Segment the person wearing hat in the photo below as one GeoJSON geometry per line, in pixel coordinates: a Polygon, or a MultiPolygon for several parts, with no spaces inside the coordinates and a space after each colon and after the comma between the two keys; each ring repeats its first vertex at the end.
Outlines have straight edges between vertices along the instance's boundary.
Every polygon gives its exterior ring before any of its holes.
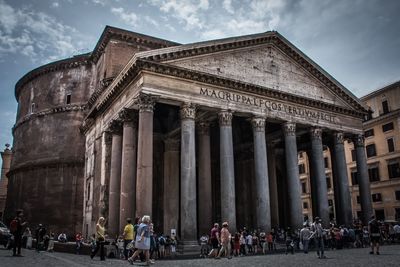
{"type": "Polygon", "coordinates": [[[222,247],[217,257],[219,260],[223,252],[225,255],[229,258],[227,259],[231,259],[230,244],[231,235],[228,229],[228,222],[224,222],[222,225],[221,233],[221,237],[220,239],[221,243],[221,247],[222,247]]]}
{"type": "Polygon", "coordinates": [[[219,245],[220,241],[219,234],[219,225],[218,223],[214,223],[214,227],[211,230],[210,236],[211,240],[212,249],[208,255],[210,257],[216,257],[218,254],[219,245]]]}

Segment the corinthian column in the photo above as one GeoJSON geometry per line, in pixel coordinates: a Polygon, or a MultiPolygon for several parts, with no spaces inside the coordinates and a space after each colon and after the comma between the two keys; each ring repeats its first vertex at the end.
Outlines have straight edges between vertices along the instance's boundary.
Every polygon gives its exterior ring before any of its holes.
{"type": "Polygon", "coordinates": [[[235,186],[234,163],[233,145],[232,130],[232,112],[226,110],[219,112],[220,138],[220,164],[221,186],[221,217],[222,221],[228,221],[231,231],[236,231],[236,208],[235,203],[236,199],[235,194],[235,186]]]}
{"type": "Polygon", "coordinates": [[[121,169],[122,147],[122,139],[121,122],[117,120],[113,120],[110,124],[109,128],[112,134],[111,160],[110,178],[109,201],[109,207],[108,234],[113,238],[119,234],[119,220],[120,198],[120,187],[121,169]]]}
{"type": "Polygon", "coordinates": [[[138,132],[137,172],[136,191],[136,215],[140,217],[147,215],[152,216],[153,172],[153,111],[155,103],[155,98],[149,95],[141,94],[138,98],[139,113],[138,132]]]}
{"type": "Polygon", "coordinates": [[[267,232],[271,231],[271,214],[270,203],[269,184],[267,158],[267,153],[265,135],[265,118],[256,117],[251,120],[253,128],[254,150],[255,173],[256,191],[256,214],[257,228],[267,232]]]}
{"type": "Polygon", "coordinates": [[[199,206],[198,210],[199,220],[199,234],[208,233],[209,229],[212,224],[212,199],[211,176],[211,163],[210,140],[210,126],[208,122],[200,122],[197,127],[198,131],[199,156],[198,163],[199,164],[198,171],[198,190],[199,206]]]}
{"type": "Polygon", "coordinates": [[[287,197],[289,202],[290,212],[290,224],[292,229],[296,229],[301,228],[303,221],[302,208],[301,193],[301,189],[299,176],[298,163],[297,149],[296,136],[296,127],[295,123],[289,122],[283,123],[283,128],[285,143],[285,155],[286,161],[288,194],[287,197]]]}
{"type": "Polygon", "coordinates": [[[311,143],[311,164],[313,171],[313,177],[310,179],[314,179],[315,189],[315,194],[316,198],[313,203],[316,205],[317,214],[313,217],[318,216],[322,219],[322,221],[325,227],[329,227],[329,209],[327,193],[327,185],[325,171],[323,151],[322,136],[322,128],[313,127],[310,129],[311,143]]]}
{"type": "Polygon", "coordinates": [[[180,216],[181,224],[181,239],[186,243],[197,240],[197,226],[196,183],[196,166],[195,143],[195,116],[196,110],[194,105],[187,103],[182,106],[180,111],[181,117],[181,212],[180,216]]]}
{"type": "Polygon", "coordinates": [[[137,139],[137,117],[135,111],[130,109],[123,109],[119,115],[123,123],[122,157],[121,184],[120,204],[119,225],[119,229],[122,230],[125,224],[127,218],[134,218],[135,214],[136,190],[136,161],[137,139]]]}
{"type": "Polygon", "coordinates": [[[357,135],[353,141],[356,151],[357,175],[359,187],[360,200],[363,220],[364,225],[367,225],[370,218],[373,214],[371,198],[370,183],[368,173],[367,162],[365,152],[364,139],[363,135],[357,135]]]}
{"type": "Polygon", "coordinates": [[[335,172],[334,170],[336,181],[337,181],[335,191],[337,191],[338,209],[337,219],[339,223],[350,227],[352,223],[352,209],[350,204],[351,202],[351,197],[349,189],[349,184],[347,172],[347,168],[345,156],[344,146],[344,142],[343,133],[337,131],[334,135],[334,146],[333,148],[334,152],[335,172]]]}
{"type": "Polygon", "coordinates": [[[164,183],[164,199],[163,197],[164,205],[164,234],[167,235],[170,233],[171,229],[178,229],[179,219],[179,214],[178,210],[179,204],[179,194],[176,192],[179,192],[179,150],[180,140],[168,139],[164,141],[164,183]]]}

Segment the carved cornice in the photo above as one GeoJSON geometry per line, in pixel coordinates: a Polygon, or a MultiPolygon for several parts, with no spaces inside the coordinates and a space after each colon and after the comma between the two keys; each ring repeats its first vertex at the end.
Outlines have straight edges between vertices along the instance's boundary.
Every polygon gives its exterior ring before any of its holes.
{"type": "Polygon", "coordinates": [[[154,110],[154,106],[158,97],[146,94],[140,93],[136,100],[136,102],[139,107],[139,112],[153,112],[154,110]]]}
{"type": "Polygon", "coordinates": [[[210,134],[210,123],[205,121],[201,121],[196,124],[196,127],[198,131],[199,135],[205,135],[209,136],[210,134]]]}
{"type": "Polygon", "coordinates": [[[45,109],[39,112],[30,114],[27,115],[18,120],[18,122],[14,125],[13,130],[13,132],[20,126],[25,123],[31,120],[48,115],[59,113],[68,112],[79,111],[83,111],[86,109],[86,105],[65,105],[63,106],[58,106],[53,108],[47,109],[45,109]]]}
{"type": "Polygon", "coordinates": [[[352,141],[355,147],[364,147],[365,142],[364,142],[365,140],[364,135],[358,134],[360,135],[357,135],[353,136],[352,141]]]}
{"type": "Polygon", "coordinates": [[[283,132],[285,136],[296,136],[296,124],[292,122],[285,122],[282,126],[283,132]]]}
{"type": "Polygon", "coordinates": [[[179,151],[180,147],[180,140],[176,139],[167,139],[165,140],[164,141],[164,145],[166,153],[168,151],[179,151]]]}
{"type": "Polygon", "coordinates": [[[59,167],[84,167],[84,160],[70,159],[55,159],[53,160],[41,160],[29,162],[24,162],[23,164],[19,164],[15,166],[12,166],[10,170],[7,174],[8,179],[9,178],[13,175],[19,172],[28,171],[38,169],[56,168],[59,167]]]}
{"type": "Polygon", "coordinates": [[[219,121],[219,125],[222,126],[230,126],[232,125],[232,121],[233,115],[231,111],[227,110],[223,110],[218,113],[219,121]]]}
{"type": "Polygon", "coordinates": [[[310,130],[310,135],[312,139],[322,140],[322,129],[318,127],[311,127],[310,130]]]}
{"type": "Polygon", "coordinates": [[[251,120],[252,128],[253,126],[253,131],[258,132],[265,132],[266,119],[263,117],[253,117],[251,120]]]}
{"type": "Polygon", "coordinates": [[[334,144],[343,145],[344,143],[344,133],[342,132],[336,132],[332,135],[334,135],[334,144]]]}
{"type": "Polygon", "coordinates": [[[196,116],[196,105],[195,105],[191,103],[185,103],[181,106],[180,110],[180,114],[181,120],[188,119],[190,119],[194,120],[196,116]]]}

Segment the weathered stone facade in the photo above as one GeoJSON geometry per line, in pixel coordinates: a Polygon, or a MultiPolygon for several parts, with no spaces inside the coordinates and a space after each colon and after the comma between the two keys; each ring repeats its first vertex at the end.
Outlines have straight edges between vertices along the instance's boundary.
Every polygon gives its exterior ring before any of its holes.
{"type": "MultiPolygon", "coordinates": [[[[56,68],[60,62],[50,64],[47,71],[36,70],[21,79],[16,88],[20,109],[14,132],[16,158],[13,162],[10,177],[13,190],[12,198],[22,200],[10,208],[22,207],[36,209],[39,203],[34,187],[24,188],[30,195],[14,188],[31,179],[30,186],[44,179],[59,186],[52,198],[68,198],[62,207],[64,212],[70,196],[62,196],[63,188],[71,183],[76,186],[74,208],[80,213],[83,231],[87,235],[93,232],[95,221],[102,215],[108,218],[108,232],[113,237],[120,233],[126,217],[151,215],[156,230],[168,234],[175,229],[186,250],[195,246],[198,234],[207,230],[214,221],[228,221],[232,229],[243,227],[270,229],[275,224],[299,227],[303,221],[297,152],[308,148],[312,154],[313,189],[317,210],[327,223],[329,219],[326,190],[326,183],[322,157],[323,144],[332,143],[340,149],[334,155],[336,162],[343,162],[342,143],[333,143],[338,133],[349,139],[362,134],[362,121],[367,111],[357,98],[308,58],[277,32],[273,32],[184,45],[107,27],[94,51],[61,71],[56,68]],[[49,173],[47,163],[50,159],[56,162],[55,170],[62,171],[69,158],[78,164],[76,180],[56,173],[41,177],[33,171],[49,173]],[[52,97],[40,98],[39,106],[61,105],[63,112],[39,113],[27,114],[27,110],[36,94],[45,96],[54,90],[52,97]],[[69,84],[79,97],[73,104],[83,108],[67,109],[71,104],[62,105],[63,93],[69,84]],[[30,138],[29,142],[24,142],[33,131],[41,133],[30,138]],[[63,86],[63,78],[71,81],[63,86]],[[28,163],[35,167],[24,168],[28,163]]],[[[347,178],[347,173],[337,169],[334,179],[341,181],[347,178]]],[[[363,190],[364,209],[369,214],[368,197],[363,190]]],[[[350,197],[349,192],[338,190],[337,198],[350,197]]],[[[366,167],[360,151],[358,162],[361,169],[366,167]]],[[[48,208],[58,209],[59,202],[52,202],[48,208]]],[[[359,178],[369,186],[365,176],[359,178]]]]}

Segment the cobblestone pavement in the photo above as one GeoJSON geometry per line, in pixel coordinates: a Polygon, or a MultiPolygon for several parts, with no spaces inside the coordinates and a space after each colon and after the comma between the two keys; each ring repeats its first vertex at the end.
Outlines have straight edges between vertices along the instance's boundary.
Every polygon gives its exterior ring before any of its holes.
{"type": "MultiPolygon", "coordinates": [[[[381,255],[369,255],[369,249],[350,249],[326,252],[327,259],[317,259],[315,251],[308,254],[304,254],[299,252],[292,255],[279,254],[239,257],[229,260],[225,258],[219,260],[211,259],[197,259],[161,260],[156,262],[154,266],[163,266],[170,267],[175,266],[179,267],[188,266],[192,267],[203,266],[211,266],[215,267],[220,266],[277,266],[281,267],[286,266],[315,266],[319,265],[328,266],[380,266],[400,266],[400,245],[383,246],[381,250],[381,255]]],[[[22,250],[23,257],[12,257],[10,250],[0,249],[0,266],[4,267],[25,266],[23,267],[38,266],[50,267],[55,266],[59,267],[70,266],[74,267],[79,266],[111,266],[116,267],[125,266],[131,266],[128,262],[120,260],[111,259],[101,262],[98,256],[92,261],[89,256],[83,255],[77,255],[62,253],[50,253],[44,252],[38,253],[31,250],[22,250]]]]}

